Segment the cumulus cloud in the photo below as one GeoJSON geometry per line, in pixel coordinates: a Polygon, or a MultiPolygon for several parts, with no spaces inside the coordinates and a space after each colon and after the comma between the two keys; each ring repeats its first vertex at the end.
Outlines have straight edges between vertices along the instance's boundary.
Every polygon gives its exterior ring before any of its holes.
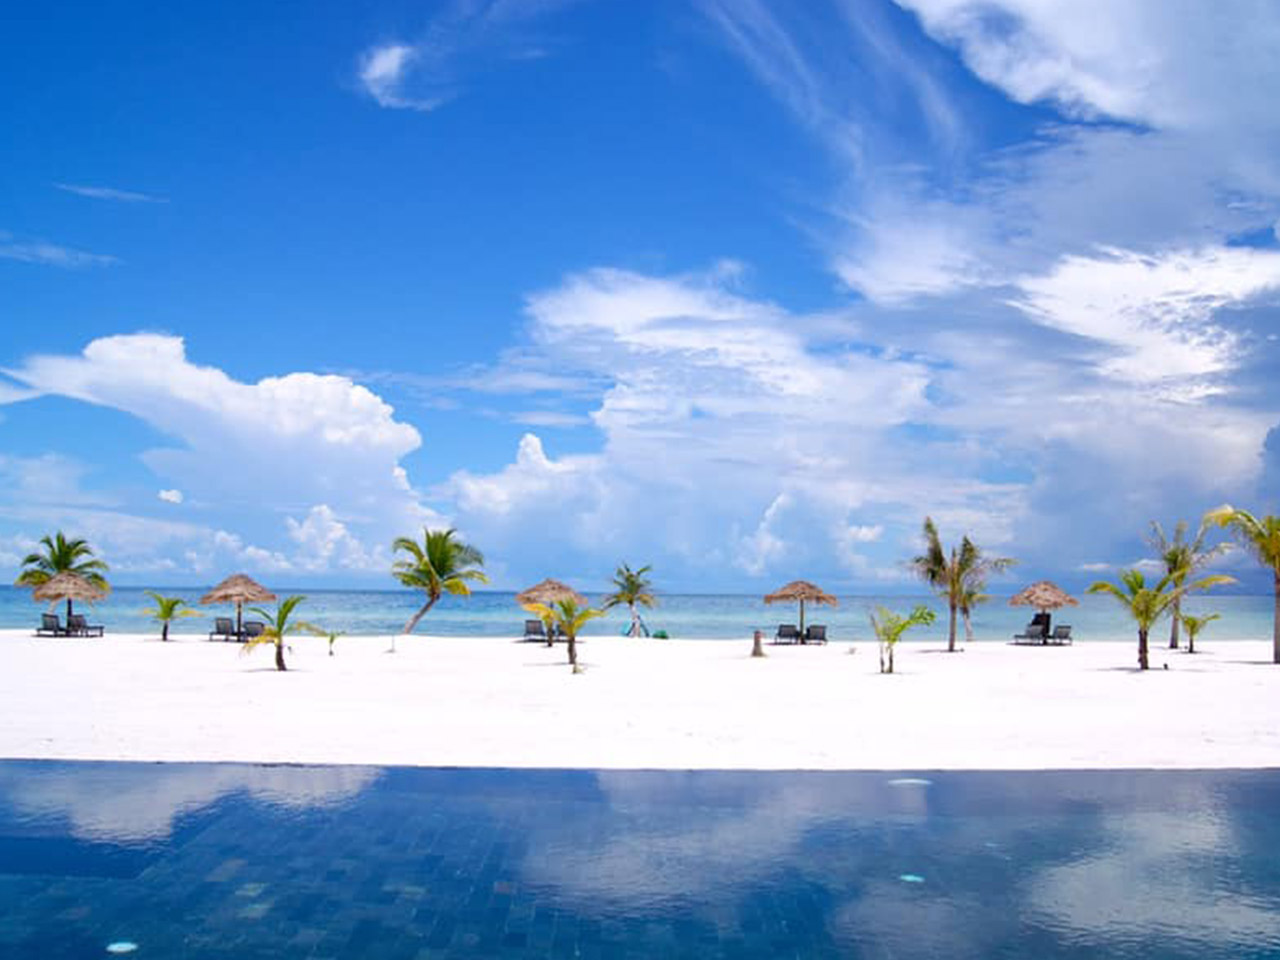
{"type": "Polygon", "coordinates": [[[167,503],[176,504],[181,504],[184,500],[184,496],[181,490],[173,489],[162,489],[157,493],[158,499],[167,503]]]}

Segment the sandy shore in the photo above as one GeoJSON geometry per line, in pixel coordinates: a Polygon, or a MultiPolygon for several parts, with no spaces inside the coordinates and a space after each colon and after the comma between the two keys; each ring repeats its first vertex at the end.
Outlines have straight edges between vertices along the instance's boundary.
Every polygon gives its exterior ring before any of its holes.
{"type": "Polygon", "coordinates": [[[102,640],[36,640],[19,631],[0,631],[0,757],[477,766],[695,769],[975,769],[1280,767],[1280,666],[1270,666],[1268,643],[1222,643],[1194,656],[1157,650],[1147,675],[1134,671],[1135,644],[1093,643],[1055,650],[980,643],[952,656],[918,644],[900,648],[898,675],[878,675],[875,647],[769,648],[767,660],[751,660],[748,643],[595,639],[582,646],[585,675],[570,675],[563,650],[493,638],[401,638],[397,654],[386,654],[387,638],[342,638],[331,659],[322,640],[298,638],[287,674],[277,674],[265,649],[244,657],[236,645],[117,636],[102,640]]]}

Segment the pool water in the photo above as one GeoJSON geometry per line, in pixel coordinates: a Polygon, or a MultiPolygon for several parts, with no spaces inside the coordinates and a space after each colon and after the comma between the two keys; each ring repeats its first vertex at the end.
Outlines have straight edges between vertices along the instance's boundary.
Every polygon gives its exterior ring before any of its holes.
{"type": "Polygon", "coordinates": [[[1280,772],[791,773],[457,770],[180,764],[108,764],[0,761],[0,957],[331,958],[530,957],[1205,958],[1280,958],[1280,772]]]}

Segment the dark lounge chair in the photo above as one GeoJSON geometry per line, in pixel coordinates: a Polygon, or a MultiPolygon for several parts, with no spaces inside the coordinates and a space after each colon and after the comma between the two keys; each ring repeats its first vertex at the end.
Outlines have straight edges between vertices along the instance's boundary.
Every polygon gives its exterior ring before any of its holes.
{"type": "Polygon", "coordinates": [[[104,637],[104,625],[89,625],[84,616],[77,614],[70,614],[67,620],[67,635],[78,637],[104,637]]]}
{"type": "Polygon", "coordinates": [[[544,642],[548,639],[543,622],[535,619],[536,620],[526,620],[524,624],[524,635],[521,641],[539,641],[544,642]]]}
{"type": "Polygon", "coordinates": [[[1054,628],[1052,635],[1047,638],[1048,643],[1057,645],[1072,644],[1072,627],[1069,625],[1059,625],[1054,628]]]}
{"type": "Polygon", "coordinates": [[[1014,635],[1013,640],[1014,644],[1044,644],[1047,638],[1042,624],[1031,623],[1025,630],[1024,633],[1014,635]]]}
{"type": "Polygon", "coordinates": [[[67,630],[62,627],[59,615],[46,613],[41,615],[41,625],[36,631],[36,636],[59,637],[68,635],[67,630]]]}
{"type": "Polygon", "coordinates": [[[243,631],[240,638],[242,642],[261,636],[265,632],[266,624],[260,621],[245,621],[243,625],[243,631]]]}
{"type": "Polygon", "coordinates": [[[780,624],[777,629],[773,642],[775,644],[793,644],[801,641],[801,635],[796,625],[792,624],[780,624]]]}
{"type": "Polygon", "coordinates": [[[827,644],[827,627],[824,625],[810,625],[806,629],[801,643],[808,644],[827,644]]]}
{"type": "Polygon", "coordinates": [[[214,628],[208,635],[208,640],[222,639],[224,642],[238,639],[232,618],[216,617],[214,628]]]}

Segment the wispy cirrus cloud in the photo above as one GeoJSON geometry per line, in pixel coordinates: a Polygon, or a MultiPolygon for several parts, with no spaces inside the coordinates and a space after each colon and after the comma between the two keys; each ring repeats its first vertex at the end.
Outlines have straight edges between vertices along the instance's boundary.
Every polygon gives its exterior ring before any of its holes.
{"type": "Polygon", "coordinates": [[[19,240],[9,233],[0,231],[0,258],[30,264],[46,265],[72,269],[116,264],[121,261],[114,256],[92,253],[40,240],[19,240]]]}
{"type": "Polygon", "coordinates": [[[79,196],[93,199],[113,201],[128,203],[169,203],[167,198],[139,192],[108,187],[63,183],[59,182],[52,184],[56,189],[79,196]]]}

